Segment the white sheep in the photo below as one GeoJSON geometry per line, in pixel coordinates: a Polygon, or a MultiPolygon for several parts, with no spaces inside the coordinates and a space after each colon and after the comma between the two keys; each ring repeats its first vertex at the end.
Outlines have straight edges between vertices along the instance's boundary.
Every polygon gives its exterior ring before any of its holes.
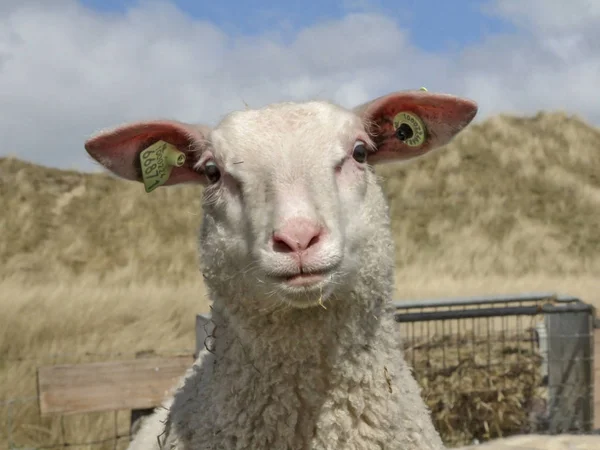
{"type": "Polygon", "coordinates": [[[165,185],[194,181],[203,185],[203,219],[199,240],[202,275],[213,303],[214,346],[203,352],[172,399],[143,425],[131,448],[156,448],[196,450],[260,449],[352,449],[420,450],[444,448],[420,393],[420,389],[404,359],[397,325],[387,307],[394,289],[394,252],[387,202],[371,165],[384,162],[407,160],[443,146],[470,123],[478,111],[476,103],[466,99],[420,91],[395,92],[349,110],[324,101],[278,103],[254,110],[249,109],[228,114],[215,129],[173,121],[156,121],[128,124],[92,137],[84,146],[92,157],[120,177],[138,181],[158,168],[165,185]],[[142,150],[158,140],[172,144],[184,155],[170,171],[159,161],[157,167],[139,155],[142,150]]]}

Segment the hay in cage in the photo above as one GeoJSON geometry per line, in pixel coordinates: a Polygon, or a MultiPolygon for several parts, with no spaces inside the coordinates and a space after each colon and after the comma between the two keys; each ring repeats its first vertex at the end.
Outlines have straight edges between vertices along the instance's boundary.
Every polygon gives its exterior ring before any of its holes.
{"type": "Polygon", "coordinates": [[[422,387],[422,396],[431,410],[435,425],[447,446],[458,446],[471,444],[475,439],[482,441],[532,431],[537,422],[536,411],[543,416],[547,402],[547,390],[543,385],[541,369],[542,357],[532,343],[525,343],[522,335],[511,338],[493,339],[480,337],[468,340],[454,337],[432,338],[421,344],[410,343],[405,350],[407,360],[412,363],[415,376],[422,387]]]}

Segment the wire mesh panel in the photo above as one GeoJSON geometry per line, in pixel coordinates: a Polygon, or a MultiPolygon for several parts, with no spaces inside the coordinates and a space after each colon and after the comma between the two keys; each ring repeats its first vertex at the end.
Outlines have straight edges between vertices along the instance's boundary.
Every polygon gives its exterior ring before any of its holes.
{"type": "Polygon", "coordinates": [[[586,305],[580,304],[554,306],[546,316],[546,324],[548,332],[548,387],[549,391],[548,430],[551,434],[566,432],[589,431],[593,428],[594,412],[589,400],[593,398],[594,367],[593,360],[593,325],[592,318],[586,305]]]}
{"type": "Polygon", "coordinates": [[[592,407],[592,328],[593,308],[573,298],[558,298],[551,293],[503,297],[455,299],[396,303],[395,316],[401,327],[407,361],[412,365],[416,377],[423,389],[422,395],[430,408],[437,428],[448,446],[461,445],[521,433],[591,432],[593,418],[592,407]],[[566,399],[574,400],[568,408],[566,399]]]}

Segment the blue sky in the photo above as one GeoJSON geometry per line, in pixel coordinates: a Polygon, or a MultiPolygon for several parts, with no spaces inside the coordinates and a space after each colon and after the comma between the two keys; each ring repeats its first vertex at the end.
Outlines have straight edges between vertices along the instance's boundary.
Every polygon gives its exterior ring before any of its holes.
{"type": "Polygon", "coordinates": [[[497,114],[526,115],[559,110],[582,117],[593,124],[600,124],[600,103],[597,98],[600,63],[600,0],[327,0],[281,3],[277,0],[47,0],[0,0],[0,135],[4,140],[0,157],[9,154],[44,165],[81,170],[97,170],[82,150],[82,143],[95,131],[125,122],[162,118],[215,125],[230,111],[279,101],[325,99],[349,108],[389,92],[426,86],[429,90],[473,98],[480,106],[475,122],[497,114]]]}
{"type": "MultiPolygon", "coordinates": [[[[332,0],[308,1],[288,1],[284,8],[282,0],[261,0],[255,1],[233,0],[224,1],[190,0],[172,0],[171,3],[190,16],[196,19],[209,21],[231,34],[258,35],[275,29],[293,33],[312,24],[339,18],[348,13],[367,10],[381,13],[394,19],[401,27],[409,29],[413,43],[424,50],[436,52],[456,50],[481,41],[487,35],[511,32],[514,28],[509,22],[497,16],[485,12],[485,2],[481,0],[418,0],[336,1],[332,0]]],[[[83,4],[98,11],[123,13],[130,7],[140,3],[138,0],[80,0],[83,4]]]]}

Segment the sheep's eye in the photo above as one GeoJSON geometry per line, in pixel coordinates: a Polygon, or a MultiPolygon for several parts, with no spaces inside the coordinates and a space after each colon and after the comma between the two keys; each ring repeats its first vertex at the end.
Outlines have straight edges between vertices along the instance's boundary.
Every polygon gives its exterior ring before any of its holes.
{"type": "Polygon", "coordinates": [[[204,173],[209,182],[213,184],[219,181],[221,177],[221,173],[220,170],[214,162],[209,162],[205,165],[204,172],[204,173]]]}
{"type": "Polygon", "coordinates": [[[356,161],[360,163],[364,163],[367,159],[368,153],[365,144],[361,141],[357,141],[354,145],[352,156],[356,161]]]}

